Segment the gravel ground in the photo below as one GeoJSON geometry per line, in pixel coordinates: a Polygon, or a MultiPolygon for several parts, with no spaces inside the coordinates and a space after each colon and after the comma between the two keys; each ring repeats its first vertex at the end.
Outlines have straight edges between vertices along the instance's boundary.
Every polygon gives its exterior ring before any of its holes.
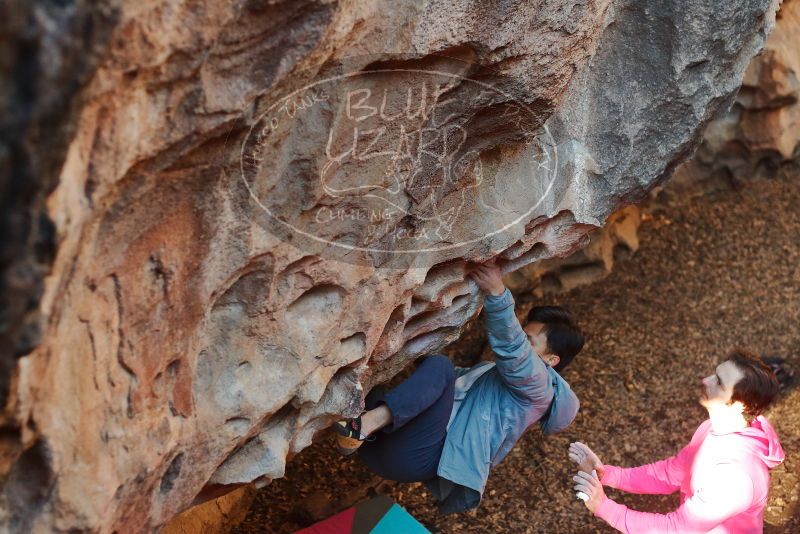
{"type": "MultiPolygon", "coordinates": [[[[528,432],[490,477],[480,509],[458,515],[438,516],[431,497],[420,484],[391,484],[374,477],[354,460],[343,459],[334,452],[327,438],[302,452],[288,464],[286,476],[260,491],[246,519],[234,532],[291,532],[336,512],[376,492],[387,493],[434,532],[612,532],[612,528],[593,518],[572,493],[570,478],[574,471],[565,454],[570,441],[579,440],[591,445],[606,463],[625,466],[641,465],[671,455],[686,443],[706,414],[697,402],[700,380],[733,346],[749,347],[764,355],[780,355],[800,367],[800,174],[796,168],[771,180],[759,180],[695,199],[671,198],[668,189],[649,210],[650,220],[640,228],[641,247],[633,257],[616,262],[614,273],[600,282],[546,300],[570,308],[590,336],[583,353],[564,374],[583,404],[575,423],[564,433],[544,439],[537,429],[528,432]]],[[[784,394],[768,416],[776,427],[788,457],[786,463],[772,471],[772,490],[765,518],[765,532],[800,532],[799,486],[800,462],[796,455],[800,445],[800,387],[784,394]]],[[[632,496],[609,490],[609,495],[638,510],[667,512],[677,506],[678,496],[632,496]]],[[[463,358],[464,349],[479,353],[480,333],[471,333],[476,349],[463,342],[451,351],[463,358]]]]}

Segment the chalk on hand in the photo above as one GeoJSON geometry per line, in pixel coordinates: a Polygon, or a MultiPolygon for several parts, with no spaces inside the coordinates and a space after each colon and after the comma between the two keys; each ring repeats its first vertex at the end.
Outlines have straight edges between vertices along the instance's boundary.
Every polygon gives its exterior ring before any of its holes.
{"type": "Polygon", "coordinates": [[[589,500],[589,497],[584,492],[580,491],[579,490],[576,494],[577,497],[585,502],[589,500]]]}

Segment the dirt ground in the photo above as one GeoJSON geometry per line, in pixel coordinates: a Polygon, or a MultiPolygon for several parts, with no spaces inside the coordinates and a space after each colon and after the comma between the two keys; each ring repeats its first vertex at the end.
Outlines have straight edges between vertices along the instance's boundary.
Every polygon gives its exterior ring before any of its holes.
{"type": "MultiPolygon", "coordinates": [[[[617,262],[613,273],[604,280],[545,300],[571,309],[589,336],[585,350],[563,374],[581,399],[581,410],[574,424],[565,433],[545,438],[536,430],[529,431],[491,475],[479,510],[441,517],[422,484],[393,484],[380,481],[354,460],[340,458],[327,438],[302,452],[288,464],[286,476],[260,491],[246,519],[233,532],[293,532],[376,492],[389,494],[433,532],[539,532],[550,533],[613,532],[605,523],[594,518],[573,495],[570,478],[575,470],[566,457],[569,442],[579,440],[591,445],[605,463],[624,466],[639,465],[669,456],[686,444],[706,413],[697,403],[699,382],[733,346],[749,347],[762,354],[783,356],[800,368],[800,174],[796,168],[770,180],[757,180],[695,199],[671,198],[668,189],[650,209],[651,220],[640,229],[641,247],[634,256],[617,262]]],[[[765,517],[765,532],[800,532],[800,483],[800,387],[785,393],[767,415],[780,435],[788,459],[772,472],[772,489],[765,517]]],[[[677,506],[678,496],[633,496],[610,490],[608,495],[637,510],[666,512],[677,506]]],[[[450,351],[463,358],[463,351],[480,352],[481,332],[472,334],[450,351]]]]}

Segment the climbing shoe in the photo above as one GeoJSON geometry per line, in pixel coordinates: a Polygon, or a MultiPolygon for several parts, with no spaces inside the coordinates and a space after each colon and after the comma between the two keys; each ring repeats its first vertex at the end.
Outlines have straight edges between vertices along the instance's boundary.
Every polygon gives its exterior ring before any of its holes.
{"type": "Polygon", "coordinates": [[[361,416],[356,418],[338,421],[331,426],[336,433],[337,448],[342,455],[349,455],[353,453],[362,445],[364,441],[373,441],[375,436],[363,436],[361,433],[361,416]]]}

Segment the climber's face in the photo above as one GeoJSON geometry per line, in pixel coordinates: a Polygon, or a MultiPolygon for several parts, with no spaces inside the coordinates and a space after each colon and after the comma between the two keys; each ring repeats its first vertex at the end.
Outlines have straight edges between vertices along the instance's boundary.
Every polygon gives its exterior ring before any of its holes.
{"type": "Polygon", "coordinates": [[[525,332],[534,350],[546,364],[552,367],[558,364],[560,359],[557,355],[550,353],[547,342],[547,333],[544,323],[532,321],[527,323],[523,329],[525,332]]]}
{"type": "Polygon", "coordinates": [[[703,406],[710,410],[722,406],[729,405],[731,400],[736,383],[744,377],[744,373],[732,360],[726,360],[714,368],[714,373],[702,379],[702,384],[700,402],[703,406]]]}

